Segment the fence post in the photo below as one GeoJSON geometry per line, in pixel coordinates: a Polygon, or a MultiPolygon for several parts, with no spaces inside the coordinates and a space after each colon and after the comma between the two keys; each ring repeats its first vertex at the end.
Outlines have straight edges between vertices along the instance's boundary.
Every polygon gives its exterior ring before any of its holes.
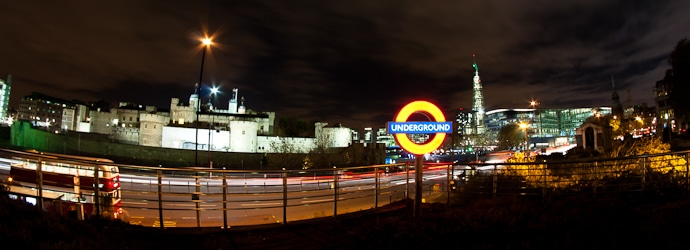
{"type": "Polygon", "coordinates": [[[595,194],[597,193],[598,185],[598,178],[599,180],[598,173],[598,161],[596,161],[594,167],[594,178],[593,193],[595,194]]]}
{"type": "Polygon", "coordinates": [[[498,165],[494,164],[493,172],[492,185],[492,198],[495,199],[497,195],[497,180],[498,182],[497,175],[497,166],[498,165]]]}
{"type": "Polygon", "coordinates": [[[225,170],[225,167],[223,167],[222,180],[222,184],[223,192],[222,190],[223,206],[223,216],[224,228],[226,229],[228,228],[227,221],[227,182],[226,178],[227,178],[225,170]]]}
{"type": "Polygon", "coordinates": [[[450,205],[451,187],[452,174],[451,173],[451,168],[453,168],[453,164],[452,149],[451,150],[451,161],[449,166],[448,164],[447,173],[447,183],[446,187],[447,195],[446,206],[450,205]]]}
{"type": "Polygon", "coordinates": [[[377,167],[375,167],[375,175],[374,173],[375,181],[375,201],[374,208],[377,208],[378,206],[379,196],[380,192],[379,173],[379,168],[377,167]]]}
{"type": "MultiPolygon", "coordinates": [[[[42,210],[40,211],[44,211],[43,196],[43,185],[42,164],[42,160],[39,156],[36,170],[37,176],[36,174],[37,179],[36,184],[37,182],[38,193],[38,197],[37,202],[38,200],[38,207],[42,210]]],[[[77,195],[77,199],[79,199],[78,194],[74,194],[77,195]]]]}
{"type": "Polygon", "coordinates": [[[200,185],[200,181],[199,176],[196,176],[195,187],[195,192],[197,199],[197,200],[192,201],[195,203],[196,217],[197,227],[200,227],[200,201],[201,203],[200,197],[201,189],[200,185]]]}
{"type": "Polygon", "coordinates": [[[409,193],[409,178],[410,180],[409,173],[410,169],[409,166],[409,162],[406,162],[405,166],[406,178],[405,193],[406,199],[408,199],[410,198],[409,193]]]}
{"type": "Polygon", "coordinates": [[[685,155],[686,167],[685,172],[686,178],[686,195],[689,194],[690,194],[690,173],[689,175],[690,169],[690,163],[688,162],[690,153],[686,153],[685,155]]]}
{"type": "Polygon", "coordinates": [[[287,178],[287,172],[285,168],[283,168],[282,178],[283,194],[283,224],[286,224],[287,222],[287,203],[288,199],[287,178]]]}
{"type": "Polygon", "coordinates": [[[547,194],[547,170],[546,166],[542,165],[543,171],[543,187],[542,192],[543,198],[545,198],[547,194]]]}
{"type": "Polygon", "coordinates": [[[641,164],[642,170],[641,187],[641,198],[643,198],[645,189],[646,175],[646,159],[647,159],[646,155],[644,155],[642,161],[642,166],[641,164]]]}
{"type": "Polygon", "coordinates": [[[337,211],[338,193],[338,171],[337,171],[335,166],[332,167],[334,168],[333,175],[333,191],[334,189],[333,211],[334,217],[338,216],[337,215],[337,211]]]}
{"type": "Polygon", "coordinates": [[[96,214],[97,218],[101,216],[100,205],[100,195],[99,188],[100,190],[99,181],[99,165],[95,165],[94,168],[94,198],[93,196],[96,214]]]}
{"type": "Polygon", "coordinates": [[[158,188],[157,196],[158,194],[158,204],[159,220],[160,228],[163,229],[164,227],[163,213],[162,196],[162,170],[158,168],[157,172],[158,188]]]}

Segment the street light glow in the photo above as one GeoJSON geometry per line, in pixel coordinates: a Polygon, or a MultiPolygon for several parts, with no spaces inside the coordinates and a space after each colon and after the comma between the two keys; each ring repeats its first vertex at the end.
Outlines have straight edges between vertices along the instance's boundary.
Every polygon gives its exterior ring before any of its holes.
{"type": "Polygon", "coordinates": [[[207,38],[202,39],[202,43],[206,46],[208,46],[212,44],[212,40],[210,38],[206,37],[207,38]]]}
{"type": "Polygon", "coordinates": [[[526,123],[521,122],[520,124],[519,122],[519,127],[522,129],[526,129],[528,126],[528,124],[526,123]]]}

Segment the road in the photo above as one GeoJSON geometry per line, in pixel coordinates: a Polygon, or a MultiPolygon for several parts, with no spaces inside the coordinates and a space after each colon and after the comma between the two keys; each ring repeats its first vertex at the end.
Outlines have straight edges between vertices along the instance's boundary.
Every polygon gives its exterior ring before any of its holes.
{"type": "MultiPolygon", "coordinates": [[[[223,227],[225,217],[229,226],[234,226],[279,223],[329,216],[371,209],[410,197],[414,197],[414,171],[409,172],[381,173],[377,176],[372,172],[357,174],[350,173],[338,176],[336,190],[333,176],[302,176],[281,178],[281,172],[262,175],[252,174],[248,172],[243,174],[231,173],[226,178],[227,188],[225,203],[223,197],[223,179],[221,175],[192,177],[161,175],[160,203],[158,189],[158,177],[150,172],[140,173],[133,171],[121,170],[120,178],[122,205],[129,223],[155,227],[160,227],[159,203],[162,207],[163,227],[223,227]],[[192,194],[198,194],[198,200],[192,200],[192,194]],[[288,192],[283,192],[283,180],[288,192]],[[223,214],[225,204],[226,215],[223,214]]],[[[446,180],[446,167],[424,170],[424,195],[440,190],[446,180]]],[[[9,173],[9,160],[2,158],[0,162],[0,178],[5,179],[9,173]]]]}
{"type": "MultiPolygon", "coordinates": [[[[334,208],[335,192],[332,179],[296,177],[287,179],[286,213],[285,218],[288,222],[334,215],[359,211],[385,205],[405,198],[414,194],[413,179],[409,179],[409,185],[405,173],[382,175],[378,180],[379,191],[377,196],[376,187],[377,179],[371,173],[338,180],[337,208],[334,208]]],[[[192,200],[192,195],[197,189],[196,178],[163,178],[161,195],[164,223],[165,227],[197,227],[197,206],[199,213],[199,225],[203,227],[223,227],[223,209],[222,180],[217,177],[201,179],[199,183],[199,201],[192,200]]],[[[243,178],[227,180],[228,189],[225,202],[229,226],[275,223],[283,223],[283,178],[243,178]]],[[[158,207],[157,177],[147,176],[137,176],[121,174],[122,204],[130,216],[130,223],[148,226],[160,226],[158,207]]],[[[444,181],[446,177],[445,170],[424,171],[425,186],[431,187],[444,181]]],[[[415,174],[412,170],[410,177],[415,174]]]]}

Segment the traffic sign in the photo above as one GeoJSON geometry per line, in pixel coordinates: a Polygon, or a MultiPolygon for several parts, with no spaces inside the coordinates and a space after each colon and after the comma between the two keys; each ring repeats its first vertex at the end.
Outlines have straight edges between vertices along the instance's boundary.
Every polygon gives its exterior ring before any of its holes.
{"type": "Polygon", "coordinates": [[[440,109],[435,105],[426,101],[414,101],[404,106],[397,114],[394,122],[388,122],[388,129],[389,133],[393,134],[396,141],[404,150],[416,155],[423,155],[431,152],[437,149],[443,142],[447,133],[452,133],[452,122],[446,122],[445,117],[440,109]],[[416,144],[410,140],[407,134],[435,134],[434,138],[427,142],[422,144],[416,144]],[[418,112],[423,112],[429,114],[434,121],[426,122],[409,122],[407,121],[411,115],[418,112]]]}

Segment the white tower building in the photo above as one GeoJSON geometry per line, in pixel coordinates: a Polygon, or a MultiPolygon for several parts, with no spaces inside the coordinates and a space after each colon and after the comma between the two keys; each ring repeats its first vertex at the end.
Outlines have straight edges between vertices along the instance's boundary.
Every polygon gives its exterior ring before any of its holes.
{"type": "Polygon", "coordinates": [[[193,94],[191,96],[190,94],[189,102],[189,106],[192,107],[198,112],[200,111],[200,100],[198,90],[199,92],[199,85],[197,82],[195,85],[195,90],[193,94]]]}

